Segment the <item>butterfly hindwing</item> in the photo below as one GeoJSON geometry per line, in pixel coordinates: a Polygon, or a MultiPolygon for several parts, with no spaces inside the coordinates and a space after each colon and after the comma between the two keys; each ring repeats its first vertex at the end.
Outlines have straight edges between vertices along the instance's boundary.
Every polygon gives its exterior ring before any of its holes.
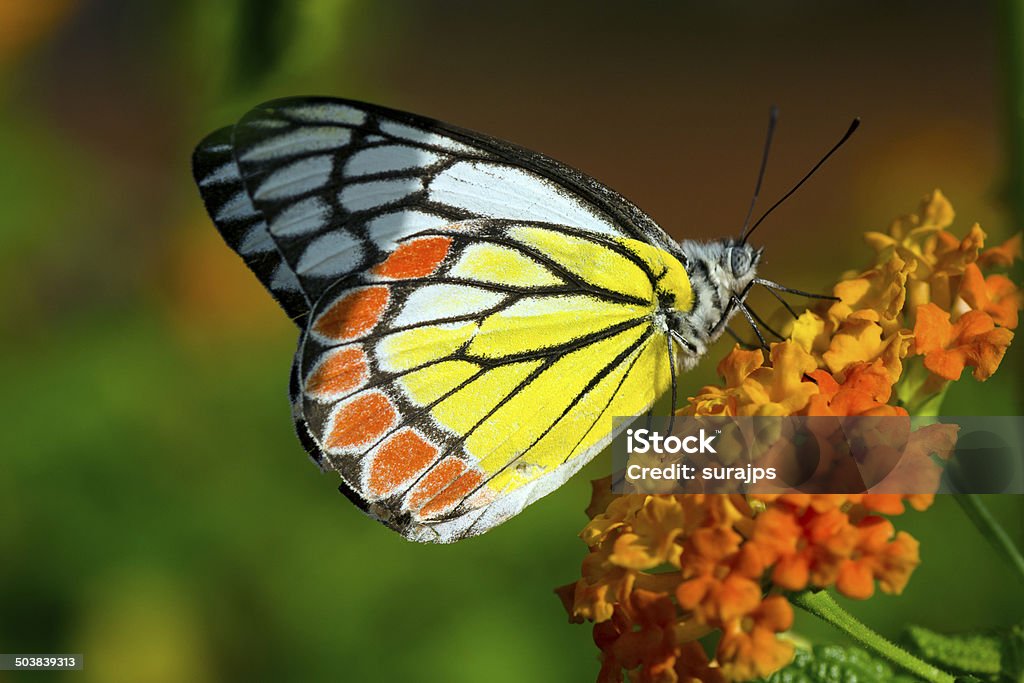
{"type": "Polygon", "coordinates": [[[370,506],[370,512],[412,539],[450,541],[488,529],[565,480],[605,445],[612,434],[611,416],[642,413],[668,385],[665,338],[652,324],[664,278],[686,278],[677,261],[644,243],[622,238],[607,238],[559,225],[493,220],[471,221],[406,237],[380,264],[329,289],[311,316],[297,367],[301,406],[301,426],[318,446],[314,455],[324,466],[338,470],[349,488],[370,506]]]}

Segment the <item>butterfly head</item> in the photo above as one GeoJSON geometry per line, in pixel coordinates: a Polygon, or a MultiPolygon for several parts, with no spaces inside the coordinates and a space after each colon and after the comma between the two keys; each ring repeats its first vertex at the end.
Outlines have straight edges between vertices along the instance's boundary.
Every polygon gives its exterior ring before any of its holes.
{"type": "Polygon", "coordinates": [[[694,297],[689,310],[676,312],[671,318],[676,338],[680,342],[684,368],[694,365],[724,330],[727,322],[739,309],[729,303],[735,298],[742,300],[755,278],[763,250],[738,239],[730,238],[704,242],[687,240],[680,245],[686,258],[686,270],[694,297]]]}

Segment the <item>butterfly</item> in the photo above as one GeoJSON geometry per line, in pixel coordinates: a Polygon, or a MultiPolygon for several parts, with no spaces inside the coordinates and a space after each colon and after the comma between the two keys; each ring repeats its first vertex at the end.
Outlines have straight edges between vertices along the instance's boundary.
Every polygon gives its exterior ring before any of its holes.
{"type": "MultiPolygon", "coordinates": [[[[291,409],[298,437],[316,464],[341,476],[340,490],[366,513],[413,541],[449,543],[490,530],[564,483],[613,439],[612,416],[642,416],[670,388],[675,402],[676,373],[693,367],[739,311],[766,344],[744,299],[754,284],[813,297],[756,276],[762,251],[748,244],[750,212],[740,238],[677,242],[635,205],[584,173],[519,146],[418,115],[345,99],[305,97],[274,100],[252,109],[242,119],[207,136],[194,151],[193,170],[203,201],[218,230],[300,329],[290,380],[291,409]]],[[[774,112],[757,185],[761,184],[774,122],[774,112]]],[[[857,122],[814,170],[850,136],[857,122]]]]}

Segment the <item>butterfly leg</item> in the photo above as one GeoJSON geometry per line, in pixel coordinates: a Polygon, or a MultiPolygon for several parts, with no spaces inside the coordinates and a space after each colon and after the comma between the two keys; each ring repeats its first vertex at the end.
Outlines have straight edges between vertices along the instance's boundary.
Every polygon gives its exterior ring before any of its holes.
{"type": "Polygon", "coordinates": [[[781,341],[785,339],[782,335],[770,326],[751,308],[745,306],[746,309],[761,326],[772,335],[781,341]]]}
{"type": "Polygon", "coordinates": [[[727,325],[725,328],[726,332],[738,343],[741,348],[748,351],[760,348],[757,344],[752,344],[743,339],[733,328],[727,325]]]}
{"type": "Polygon", "coordinates": [[[768,349],[769,347],[756,322],[750,311],[739,297],[735,295],[732,298],[732,302],[737,306],[755,332],[759,341],[761,348],[768,349]]]}
{"type": "Polygon", "coordinates": [[[671,380],[671,408],[667,432],[670,435],[673,431],[678,399],[676,375],[673,341],[673,336],[671,333],[667,336],[668,356],[671,380]]]}

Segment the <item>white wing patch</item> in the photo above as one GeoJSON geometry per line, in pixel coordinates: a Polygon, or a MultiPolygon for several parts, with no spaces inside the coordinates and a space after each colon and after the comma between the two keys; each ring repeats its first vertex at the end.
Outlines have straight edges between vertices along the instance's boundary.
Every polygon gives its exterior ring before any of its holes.
{"type": "Polygon", "coordinates": [[[363,248],[359,240],[346,231],[338,230],[324,235],[313,241],[302,254],[296,268],[299,275],[321,277],[333,276],[350,271],[361,262],[363,255],[363,248]]]}
{"type": "Polygon", "coordinates": [[[330,207],[320,198],[315,196],[307,198],[288,206],[270,222],[270,232],[276,236],[292,237],[318,231],[325,227],[330,214],[330,207]]]}
{"type": "Polygon", "coordinates": [[[392,325],[399,327],[431,321],[468,315],[482,312],[499,304],[504,298],[504,294],[486,289],[462,285],[438,284],[417,288],[408,298],[392,325]]]}
{"type": "Polygon", "coordinates": [[[344,171],[346,175],[355,177],[373,174],[429,167],[441,160],[442,156],[430,151],[403,145],[389,145],[385,146],[373,147],[354,153],[345,165],[344,171]]]}
{"type": "Polygon", "coordinates": [[[285,113],[299,120],[310,122],[327,122],[353,126],[362,125],[366,119],[366,112],[346,105],[327,103],[316,103],[301,106],[291,107],[285,110],[285,113]]]}
{"type": "Polygon", "coordinates": [[[301,291],[301,285],[296,275],[284,262],[277,266],[271,278],[271,287],[275,290],[280,290],[293,292],[297,292],[301,291]]]}
{"type": "Polygon", "coordinates": [[[425,212],[413,210],[408,210],[384,214],[373,219],[366,224],[366,229],[369,237],[381,250],[389,250],[402,237],[419,231],[443,227],[452,223],[449,219],[425,212]]]}
{"type": "Polygon", "coordinates": [[[233,161],[224,164],[210,173],[201,180],[199,182],[200,187],[206,187],[239,181],[240,177],[237,164],[233,161]]]}
{"type": "Polygon", "coordinates": [[[333,155],[319,155],[300,160],[272,173],[259,187],[253,194],[253,198],[259,201],[283,199],[306,193],[321,187],[328,182],[333,166],[333,155]]]}
{"type": "Polygon", "coordinates": [[[339,200],[345,209],[352,212],[372,209],[396,202],[422,189],[424,185],[419,177],[357,183],[351,184],[344,187],[339,194],[339,200]]]}
{"type": "Polygon", "coordinates": [[[304,127],[293,131],[269,138],[253,147],[241,157],[241,161],[260,161],[287,156],[338,149],[345,146],[351,140],[351,133],[350,129],[338,127],[304,127]]]}
{"type": "Polygon", "coordinates": [[[474,149],[450,138],[385,119],[381,119],[379,125],[381,131],[388,135],[420,144],[437,147],[455,152],[473,154],[474,149]]]}
{"type": "Polygon", "coordinates": [[[219,210],[213,218],[217,221],[233,221],[253,217],[258,214],[250,198],[244,190],[240,190],[228,201],[219,210]]]}
{"type": "Polygon", "coordinates": [[[465,162],[455,164],[441,173],[429,185],[429,196],[432,201],[457,207],[487,217],[514,217],[518,220],[549,222],[609,235],[620,235],[621,231],[606,219],[583,205],[570,195],[559,191],[541,177],[518,168],[479,161],[465,162]]]}
{"type": "Polygon", "coordinates": [[[261,222],[250,229],[246,234],[239,247],[239,251],[242,255],[247,256],[258,253],[264,253],[274,251],[275,245],[267,229],[265,224],[261,222]]]}

